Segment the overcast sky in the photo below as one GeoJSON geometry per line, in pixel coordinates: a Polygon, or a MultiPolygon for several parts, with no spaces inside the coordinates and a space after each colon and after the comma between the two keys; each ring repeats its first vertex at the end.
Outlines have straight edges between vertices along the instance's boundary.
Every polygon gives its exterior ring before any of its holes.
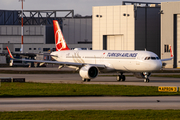
{"type": "MultiPolygon", "coordinates": [[[[24,10],[70,10],[74,10],[75,14],[80,14],[84,16],[85,15],[92,15],[92,6],[105,6],[116,5],[120,5],[122,4],[122,0],[25,0],[24,5],[24,10]]],[[[0,0],[0,9],[3,10],[21,10],[21,2],[18,1],[20,0],[0,0]]],[[[130,1],[147,2],[156,2],[161,3],[159,2],[175,1],[179,1],[177,0],[148,0],[150,1],[142,0],[123,0],[126,1],[130,1]]]]}

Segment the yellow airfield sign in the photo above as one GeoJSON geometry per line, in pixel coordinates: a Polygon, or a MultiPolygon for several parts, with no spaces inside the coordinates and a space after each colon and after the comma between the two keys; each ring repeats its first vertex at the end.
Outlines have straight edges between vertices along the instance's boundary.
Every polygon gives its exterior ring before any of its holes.
{"type": "Polygon", "coordinates": [[[178,87],[166,86],[159,86],[158,89],[159,92],[177,92],[178,91],[178,87]]]}

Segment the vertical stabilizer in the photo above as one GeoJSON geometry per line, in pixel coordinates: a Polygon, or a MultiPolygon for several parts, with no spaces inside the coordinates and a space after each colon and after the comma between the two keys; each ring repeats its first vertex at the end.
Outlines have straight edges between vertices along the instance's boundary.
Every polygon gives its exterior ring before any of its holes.
{"type": "Polygon", "coordinates": [[[61,30],[57,20],[53,20],[54,31],[55,41],[56,47],[56,51],[69,50],[70,50],[67,45],[65,41],[64,37],[61,30]]]}

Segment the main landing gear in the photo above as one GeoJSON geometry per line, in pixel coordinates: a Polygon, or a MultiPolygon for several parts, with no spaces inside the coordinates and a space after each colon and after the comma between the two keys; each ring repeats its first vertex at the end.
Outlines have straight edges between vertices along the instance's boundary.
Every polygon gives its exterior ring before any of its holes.
{"type": "Polygon", "coordinates": [[[82,78],[82,81],[85,82],[90,82],[91,80],[92,79],[88,79],[82,78]]]}
{"type": "Polygon", "coordinates": [[[126,78],[125,77],[122,72],[121,75],[117,75],[117,81],[125,81],[126,78]]]}

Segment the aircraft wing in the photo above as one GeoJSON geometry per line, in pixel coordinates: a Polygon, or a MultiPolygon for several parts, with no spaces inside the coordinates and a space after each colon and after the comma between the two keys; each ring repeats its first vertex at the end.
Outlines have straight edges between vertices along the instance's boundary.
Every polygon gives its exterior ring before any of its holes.
{"type": "Polygon", "coordinates": [[[52,61],[36,60],[22,59],[17,59],[13,58],[16,60],[30,62],[46,63],[52,64],[56,64],[70,66],[76,66],[80,67],[86,65],[90,65],[95,66],[99,68],[105,68],[105,65],[101,64],[94,64],[80,63],[70,62],[66,62],[52,61]]]}
{"type": "Polygon", "coordinates": [[[168,61],[173,59],[173,57],[169,58],[163,59],[160,60],[162,61],[168,61]]]}
{"type": "Polygon", "coordinates": [[[86,65],[90,65],[94,66],[98,68],[105,68],[105,65],[103,64],[95,64],[81,63],[70,62],[66,62],[52,61],[37,60],[25,59],[18,59],[14,58],[10,51],[8,47],[7,48],[8,52],[10,56],[10,58],[15,60],[20,61],[32,62],[43,63],[56,64],[68,66],[74,66],[81,67],[86,65]]]}

